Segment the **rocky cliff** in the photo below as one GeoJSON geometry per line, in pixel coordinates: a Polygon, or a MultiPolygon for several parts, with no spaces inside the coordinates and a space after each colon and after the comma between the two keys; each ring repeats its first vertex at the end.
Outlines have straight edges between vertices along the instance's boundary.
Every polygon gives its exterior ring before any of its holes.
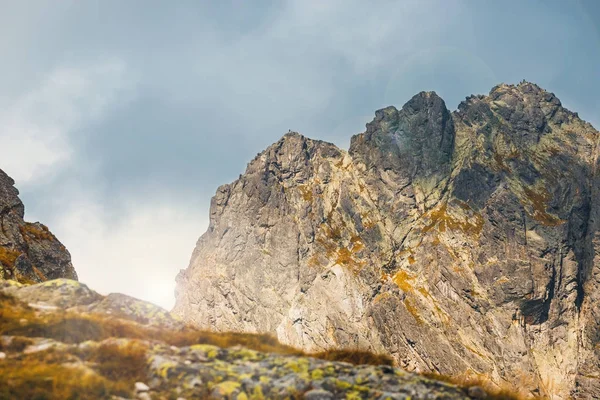
{"type": "Polygon", "coordinates": [[[14,181],[0,169],[0,279],[12,279],[24,282],[39,282],[51,279],[62,278],[77,279],[76,273],[71,263],[70,253],[65,248],[48,229],[44,224],[24,222],[24,206],[18,196],[19,192],[14,186],[14,181]]]}
{"type": "Polygon", "coordinates": [[[528,389],[531,395],[550,395],[556,398],[600,398],[600,271],[598,141],[600,136],[592,126],[564,107],[556,96],[529,82],[516,85],[498,85],[486,96],[470,96],[452,113],[434,92],[418,93],[399,110],[392,106],[378,111],[364,132],[353,137],[349,151],[292,132],[257,156],[237,181],[219,188],[211,203],[209,229],[199,240],[188,268],[178,275],[174,313],[202,328],[274,333],[282,342],[312,351],[334,347],[354,347],[388,352],[402,368],[446,374],[477,374],[499,383],[508,382],[528,389]]]}

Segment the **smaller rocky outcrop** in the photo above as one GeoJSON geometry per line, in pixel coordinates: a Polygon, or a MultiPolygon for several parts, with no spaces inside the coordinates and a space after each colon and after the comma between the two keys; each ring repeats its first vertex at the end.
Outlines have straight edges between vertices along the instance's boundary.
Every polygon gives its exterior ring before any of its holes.
{"type": "Polygon", "coordinates": [[[30,223],[24,221],[24,206],[18,196],[19,192],[14,186],[15,181],[0,169],[0,279],[12,279],[21,282],[39,282],[59,278],[77,279],[77,275],[71,263],[71,256],[65,247],[49,230],[46,226],[40,223],[30,223]]]}
{"type": "Polygon", "coordinates": [[[187,327],[160,307],[120,294],[102,296],[77,281],[60,279],[28,286],[12,281],[0,281],[0,373],[3,383],[0,387],[0,399],[31,398],[56,399],[206,399],[356,399],[458,399],[481,398],[488,395],[479,387],[460,387],[390,367],[390,358],[360,352],[338,351],[309,355],[280,343],[266,335],[206,332],[187,327]],[[372,364],[355,365],[345,361],[368,362],[372,364]]]}

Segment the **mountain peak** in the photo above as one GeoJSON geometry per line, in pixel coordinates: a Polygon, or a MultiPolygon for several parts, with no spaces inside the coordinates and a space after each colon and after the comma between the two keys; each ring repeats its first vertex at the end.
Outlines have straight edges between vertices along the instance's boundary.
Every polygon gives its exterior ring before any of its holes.
{"type": "Polygon", "coordinates": [[[211,227],[199,240],[189,267],[178,282],[175,313],[203,328],[272,333],[285,343],[311,350],[339,347],[363,348],[392,355],[399,367],[455,375],[467,370],[477,371],[497,383],[520,381],[524,373],[532,377],[524,386],[531,393],[566,398],[576,395],[600,399],[600,387],[587,377],[599,375],[600,331],[595,316],[600,314],[600,284],[595,278],[600,260],[600,176],[596,173],[599,133],[563,107],[555,95],[525,81],[517,85],[498,84],[486,95],[470,96],[452,114],[435,92],[422,92],[412,97],[400,110],[392,106],[377,110],[363,133],[353,136],[348,154],[331,145],[291,133],[262,153],[240,179],[217,193],[211,207],[211,227]]]}

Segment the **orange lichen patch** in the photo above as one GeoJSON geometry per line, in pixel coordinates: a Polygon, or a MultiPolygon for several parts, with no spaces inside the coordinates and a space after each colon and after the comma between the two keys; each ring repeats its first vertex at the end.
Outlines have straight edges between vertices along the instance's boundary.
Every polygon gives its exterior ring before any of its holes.
{"type": "Polygon", "coordinates": [[[407,311],[412,315],[416,322],[420,325],[424,324],[424,320],[422,318],[419,314],[417,309],[407,297],[405,300],[404,298],[404,304],[406,308],[407,311]]]}
{"type": "Polygon", "coordinates": [[[336,263],[342,265],[349,265],[354,263],[354,260],[352,256],[352,252],[349,249],[345,248],[340,248],[339,250],[338,248],[336,263]]]}
{"type": "Polygon", "coordinates": [[[429,292],[426,288],[421,286],[417,289],[424,297],[431,298],[431,294],[429,292]]]}
{"type": "Polygon", "coordinates": [[[34,266],[32,266],[32,268],[37,277],[42,281],[46,281],[47,279],[47,278],[39,269],[34,266]]]}
{"type": "MultiPolygon", "coordinates": [[[[387,292],[383,292],[385,293],[381,293],[374,297],[372,304],[377,304],[382,301],[383,301],[388,298],[391,297],[391,294],[387,292]]],[[[600,345],[600,344],[598,345],[599,347],[600,345]]]]}
{"type": "Polygon", "coordinates": [[[411,265],[415,263],[416,261],[415,257],[412,255],[410,255],[407,260],[408,260],[409,264],[411,265]]]}
{"type": "Polygon", "coordinates": [[[308,202],[312,202],[314,198],[312,189],[306,185],[299,185],[298,188],[301,194],[303,199],[308,202]]]}
{"type": "Polygon", "coordinates": [[[503,277],[500,278],[495,281],[494,284],[501,284],[511,281],[508,278],[503,276],[503,277]]]}
{"type": "Polygon", "coordinates": [[[523,190],[533,209],[533,214],[530,216],[537,221],[546,226],[557,226],[565,223],[565,221],[547,212],[547,202],[551,199],[549,194],[544,188],[540,193],[524,186],[523,190]]]}
{"type": "Polygon", "coordinates": [[[371,216],[371,212],[363,212],[359,215],[361,216],[361,222],[364,228],[368,230],[373,228],[377,225],[377,221],[374,220],[371,216]]]}
{"type": "Polygon", "coordinates": [[[364,244],[359,236],[353,235],[350,240],[351,246],[351,251],[355,253],[360,251],[364,248],[364,244]]]}
{"type": "Polygon", "coordinates": [[[316,241],[325,251],[326,257],[329,258],[333,257],[334,253],[335,255],[338,248],[338,247],[336,243],[326,239],[322,237],[320,237],[316,239],[316,241]]]}
{"type": "Polygon", "coordinates": [[[461,220],[454,216],[448,208],[447,203],[443,203],[440,207],[424,214],[424,217],[430,221],[422,230],[425,234],[437,226],[439,232],[443,232],[447,229],[454,231],[459,231],[471,235],[479,235],[481,232],[483,227],[484,221],[483,217],[478,213],[474,213],[473,217],[461,220]]]}
{"type": "Polygon", "coordinates": [[[0,247],[0,263],[4,266],[11,269],[14,267],[16,260],[21,254],[22,253],[7,248],[5,247],[0,247]]]}
{"type": "Polygon", "coordinates": [[[321,265],[320,259],[318,255],[316,254],[314,254],[308,259],[307,264],[310,267],[317,267],[321,265]]]}
{"type": "Polygon", "coordinates": [[[39,223],[39,227],[35,224],[30,223],[26,223],[20,227],[20,233],[24,236],[26,240],[31,238],[41,240],[46,240],[53,241],[57,239],[54,236],[48,229],[45,225],[39,223]]]}
{"type": "Polygon", "coordinates": [[[412,291],[413,287],[411,283],[415,278],[410,275],[405,271],[404,270],[400,270],[394,275],[392,279],[395,284],[402,290],[407,293],[412,291]]]}

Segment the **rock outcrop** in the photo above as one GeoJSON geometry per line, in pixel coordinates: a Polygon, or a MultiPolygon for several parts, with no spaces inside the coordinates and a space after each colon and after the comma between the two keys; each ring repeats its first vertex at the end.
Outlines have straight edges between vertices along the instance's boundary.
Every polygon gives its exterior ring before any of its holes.
{"type": "Polygon", "coordinates": [[[26,286],[10,281],[0,281],[0,399],[96,400],[101,399],[125,400],[204,399],[254,400],[273,399],[305,399],[312,400],[342,398],[359,399],[429,399],[464,400],[482,398],[487,393],[479,386],[460,387],[407,372],[389,365],[354,365],[347,362],[331,360],[330,354],[320,358],[310,357],[267,336],[202,332],[189,328],[157,306],[123,295],[102,296],[77,281],[62,279],[26,286]]]}
{"type": "Polygon", "coordinates": [[[24,206],[18,196],[19,192],[14,186],[14,180],[1,170],[0,171],[0,241],[0,279],[12,279],[24,282],[40,282],[51,279],[62,278],[77,279],[77,275],[71,263],[71,257],[68,251],[48,229],[44,224],[24,222],[24,206]]]}
{"type": "Polygon", "coordinates": [[[599,132],[563,106],[556,96],[530,83],[497,86],[486,96],[469,96],[452,114],[433,91],[418,94],[399,110],[392,106],[378,111],[366,131],[353,137],[349,151],[292,132],[257,156],[237,181],[219,188],[211,204],[209,229],[199,240],[188,268],[178,275],[174,313],[201,328],[275,333],[282,342],[312,351],[334,347],[352,347],[388,352],[403,369],[447,374],[474,374],[527,388],[531,395],[550,395],[556,398],[600,398],[600,243],[598,237],[600,186],[598,168],[599,132]]]}

